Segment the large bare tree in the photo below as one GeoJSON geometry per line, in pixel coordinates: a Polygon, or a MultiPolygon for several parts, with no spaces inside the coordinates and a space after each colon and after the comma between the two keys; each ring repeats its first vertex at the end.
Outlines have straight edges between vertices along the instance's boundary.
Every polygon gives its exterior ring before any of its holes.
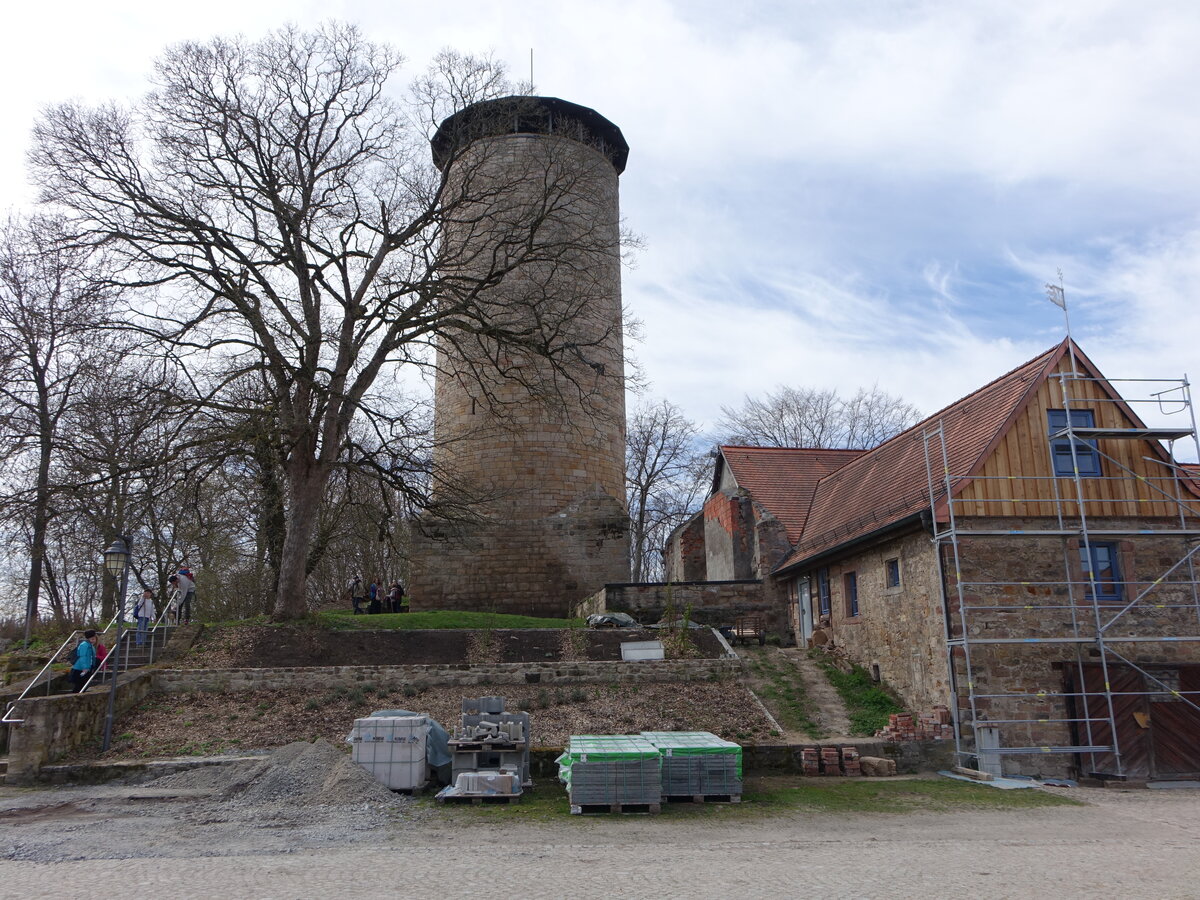
{"type": "MultiPolygon", "coordinates": [[[[508,279],[530,281],[581,251],[561,238],[560,222],[571,214],[572,186],[566,168],[547,160],[534,197],[525,176],[516,205],[504,202],[519,186],[498,183],[489,166],[489,143],[448,147],[450,162],[439,169],[430,164],[430,127],[467,104],[513,92],[499,65],[446,52],[399,104],[388,89],[401,61],[392,49],[364,40],[354,27],[332,24],[310,33],[287,28],[258,41],[226,40],[171,46],[156,64],[155,89],[133,107],[63,104],[46,110],[36,127],[31,162],[45,201],[66,212],[78,233],[99,244],[123,264],[121,284],[153,290],[128,308],[125,320],[165,344],[187,369],[199,403],[222,416],[261,421],[283,477],[285,522],[274,616],[288,619],[306,614],[306,564],[327,483],[336,466],[359,461],[352,449],[355,419],[375,422],[368,431],[389,441],[405,431],[409,404],[395,405],[398,388],[375,389],[382,372],[433,365],[434,343],[472,341],[491,347],[498,378],[520,378],[509,351],[539,358],[561,373],[587,352],[564,317],[587,314],[586,297],[544,305],[534,293],[494,293],[508,279]],[[265,386],[253,409],[236,388],[250,376],[265,386]],[[446,228],[467,241],[444,241],[446,228]]],[[[393,469],[394,487],[419,493],[428,480],[406,481],[406,465],[393,469]]]]}
{"type": "MultiPolygon", "coordinates": [[[[52,469],[64,444],[82,439],[80,434],[64,433],[64,419],[79,400],[80,387],[95,370],[91,350],[97,325],[103,320],[109,295],[101,286],[100,269],[88,249],[67,241],[60,220],[45,217],[22,220],[12,219],[0,229],[0,436],[4,441],[9,483],[4,509],[26,535],[29,560],[25,610],[25,639],[38,615],[41,592],[46,579],[48,529],[55,514],[54,497],[64,488],[52,469]]],[[[66,610],[52,590],[51,605],[60,621],[66,617],[66,610]]]]}
{"type": "Polygon", "coordinates": [[[877,445],[918,422],[922,416],[915,406],[874,386],[870,389],[860,388],[850,397],[843,397],[834,389],[797,388],[783,386],[759,398],[746,397],[740,408],[722,407],[722,417],[717,426],[725,443],[749,446],[868,449],[877,445]]]}

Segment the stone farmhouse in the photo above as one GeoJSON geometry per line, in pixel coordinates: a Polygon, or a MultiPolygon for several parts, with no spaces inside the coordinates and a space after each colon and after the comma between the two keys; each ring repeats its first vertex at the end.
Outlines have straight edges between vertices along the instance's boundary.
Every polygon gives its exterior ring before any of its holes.
{"type": "MultiPolygon", "coordinates": [[[[712,493],[701,512],[675,531],[666,550],[669,580],[705,614],[705,585],[719,607],[733,587],[745,598],[757,584],[757,602],[802,645],[819,643],[861,665],[918,710],[944,704],[953,711],[960,757],[996,772],[1126,779],[1194,778],[1200,775],[1200,612],[1195,555],[1200,547],[1200,492],[1187,467],[1173,462],[1174,442],[1195,436],[1187,382],[1156,383],[1146,400],[1183,423],[1177,428],[1150,428],[1110,383],[1070,338],[874,449],[868,451],[719,447],[712,493]]],[[[661,593],[662,586],[611,585],[609,608],[637,607],[638,592],[661,593]]]]}

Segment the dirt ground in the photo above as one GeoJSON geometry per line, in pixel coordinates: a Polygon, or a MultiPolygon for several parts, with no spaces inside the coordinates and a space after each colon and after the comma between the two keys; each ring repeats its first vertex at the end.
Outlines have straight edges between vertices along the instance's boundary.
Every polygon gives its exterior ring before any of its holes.
{"type": "MultiPolygon", "coordinates": [[[[191,755],[210,755],[277,747],[295,740],[323,739],[340,744],[349,733],[355,719],[377,710],[404,709],[429,714],[448,729],[460,720],[462,698],[477,695],[460,688],[409,687],[412,692],[376,690],[369,685],[359,690],[330,691],[314,695],[299,691],[261,691],[225,693],[153,694],[115,723],[113,747],[104,759],[133,759],[191,755]]],[[[528,709],[530,716],[534,746],[563,747],[572,733],[626,733],[653,730],[709,731],[740,743],[773,743],[780,738],[740,682],[725,680],[688,683],[579,685],[571,686],[508,685],[492,690],[506,697],[509,710],[528,709]]],[[[87,747],[65,762],[100,758],[98,747],[87,747]]]]}
{"type": "MultiPolygon", "coordinates": [[[[572,639],[579,641],[576,658],[592,660],[619,660],[621,642],[661,639],[660,631],[625,629],[496,629],[489,632],[465,630],[422,630],[338,631],[316,628],[240,625],[234,628],[208,627],[190,652],[172,665],[182,668],[268,668],[313,666],[439,664],[538,662],[561,660],[572,639]]],[[[689,631],[699,656],[719,657],[723,649],[708,628],[689,631]]],[[[573,658],[569,648],[566,658],[573,658]]]]}
{"type": "Polygon", "coordinates": [[[476,810],[435,806],[422,799],[375,796],[348,771],[313,774],[334,751],[314,747],[291,752],[277,773],[247,769],[232,788],[226,776],[186,774],[135,787],[114,785],[37,790],[0,787],[0,873],[6,897],[59,897],[82,890],[127,898],[261,898],[406,896],[559,898],[670,897],[973,898],[1056,897],[1195,898],[1200,882],[1200,790],[1075,790],[1084,806],[909,813],[833,813],[791,809],[746,815],[753,810],[711,806],[647,815],[557,816],[549,820],[526,820],[508,814],[508,806],[476,810]]]}

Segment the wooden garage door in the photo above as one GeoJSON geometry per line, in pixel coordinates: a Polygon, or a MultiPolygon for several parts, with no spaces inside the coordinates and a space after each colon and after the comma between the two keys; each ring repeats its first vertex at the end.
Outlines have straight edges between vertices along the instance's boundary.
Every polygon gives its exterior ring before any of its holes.
{"type": "MultiPolygon", "coordinates": [[[[1124,774],[1132,778],[1179,778],[1200,777],[1200,711],[1169,692],[1175,690],[1185,694],[1194,703],[1200,703],[1200,695],[1187,693],[1200,690],[1200,666],[1147,666],[1147,670],[1167,687],[1145,678],[1141,672],[1129,666],[1110,666],[1108,670],[1113,693],[1113,710],[1124,774]]],[[[1084,669],[1085,691],[1096,696],[1087,696],[1086,705],[1091,723],[1091,737],[1094,744],[1112,744],[1106,699],[1101,693],[1104,689],[1103,670],[1099,664],[1085,664],[1084,669]]],[[[1111,752],[1081,758],[1081,773],[1093,772],[1116,774],[1116,758],[1111,752]]],[[[1077,740],[1086,741],[1087,733],[1082,724],[1078,727],[1077,740]]]]}
{"type": "MultiPolygon", "coordinates": [[[[1172,778],[1200,776],[1200,710],[1178,698],[1171,698],[1169,694],[1157,694],[1150,697],[1151,738],[1153,743],[1153,773],[1158,777],[1172,778]]],[[[1177,678],[1178,690],[1193,703],[1200,703],[1200,695],[1189,693],[1200,690],[1200,666],[1181,666],[1172,673],[1165,669],[1162,677],[1173,688],[1172,682],[1177,678]]],[[[1151,684],[1151,690],[1159,686],[1151,684]]]]}

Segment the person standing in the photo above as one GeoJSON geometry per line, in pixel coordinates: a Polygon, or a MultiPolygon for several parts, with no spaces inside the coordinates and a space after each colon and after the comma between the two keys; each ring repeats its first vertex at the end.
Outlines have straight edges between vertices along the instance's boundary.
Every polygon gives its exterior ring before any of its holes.
{"type": "Polygon", "coordinates": [[[193,603],[195,596],[195,583],[189,570],[185,567],[177,573],[169,577],[168,581],[176,591],[178,596],[177,624],[190,624],[193,603]]]}
{"type": "Polygon", "coordinates": [[[354,614],[364,614],[362,607],[366,595],[361,575],[356,574],[347,582],[347,587],[352,603],[354,614]]]}
{"type": "Polygon", "coordinates": [[[97,639],[96,631],[90,629],[84,632],[84,636],[75,649],[75,656],[69,675],[73,692],[78,693],[82,691],[92,671],[97,665],[96,643],[97,639]]]}
{"type": "Polygon", "coordinates": [[[395,581],[390,588],[388,596],[390,611],[394,613],[402,612],[403,595],[404,591],[401,582],[395,581]]]}
{"type": "Polygon", "coordinates": [[[157,615],[152,591],[146,588],[143,592],[142,598],[135,603],[134,616],[137,622],[136,646],[143,646],[145,641],[149,626],[153,622],[157,615]]]}

